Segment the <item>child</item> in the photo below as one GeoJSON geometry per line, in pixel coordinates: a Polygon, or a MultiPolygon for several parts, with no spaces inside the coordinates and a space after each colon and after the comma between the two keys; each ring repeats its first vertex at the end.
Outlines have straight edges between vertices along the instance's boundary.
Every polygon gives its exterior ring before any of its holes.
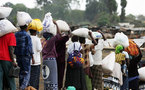
{"type": "Polygon", "coordinates": [[[39,90],[39,85],[40,71],[41,60],[40,53],[42,49],[42,46],[39,38],[36,36],[37,32],[36,30],[31,30],[33,29],[29,30],[31,35],[32,43],[33,52],[34,52],[32,60],[33,58],[34,62],[35,63],[31,63],[31,69],[30,82],[30,86],[32,86],[38,90],[39,90]]]}

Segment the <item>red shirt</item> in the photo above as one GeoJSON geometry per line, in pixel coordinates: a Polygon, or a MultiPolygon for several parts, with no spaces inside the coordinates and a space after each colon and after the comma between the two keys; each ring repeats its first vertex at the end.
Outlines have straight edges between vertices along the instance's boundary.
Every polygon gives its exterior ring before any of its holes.
{"type": "Polygon", "coordinates": [[[0,38],[0,60],[11,61],[12,61],[10,58],[10,56],[8,46],[16,46],[16,39],[14,34],[12,33],[10,33],[5,35],[1,37],[0,38]]]}

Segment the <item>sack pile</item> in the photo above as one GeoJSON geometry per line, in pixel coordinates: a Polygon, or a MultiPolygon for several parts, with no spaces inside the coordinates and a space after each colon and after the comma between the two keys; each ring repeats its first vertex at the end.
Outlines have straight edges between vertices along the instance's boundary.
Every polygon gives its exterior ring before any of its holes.
{"type": "Polygon", "coordinates": [[[0,18],[5,18],[9,16],[12,10],[12,8],[8,7],[0,7],[0,18]]]}
{"type": "Polygon", "coordinates": [[[118,45],[119,44],[124,46],[125,48],[129,46],[129,42],[128,38],[125,34],[121,32],[122,33],[116,33],[114,38],[113,45],[115,48],[117,44],[118,45]]]}
{"type": "Polygon", "coordinates": [[[70,29],[69,25],[64,21],[62,20],[57,20],[56,22],[58,26],[58,27],[60,30],[61,31],[69,31],[70,29]]]}
{"type": "Polygon", "coordinates": [[[18,25],[20,26],[29,25],[27,24],[31,23],[32,19],[30,15],[28,13],[24,12],[17,12],[17,17],[18,25]]]}
{"type": "Polygon", "coordinates": [[[43,21],[43,32],[48,32],[54,34],[52,35],[56,35],[57,31],[57,27],[56,26],[53,22],[53,19],[50,12],[46,14],[45,13],[45,17],[43,21]]]}
{"type": "Polygon", "coordinates": [[[9,33],[18,31],[18,30],[9,20],[3,19],[5,20],[0,20],[0,37],[4,35],[9,33]]]}
{"type": "Polygon", "coordinates": [[[30,28],[31,29],[41,32],[39,31],[43,30],[43,26],[41,21],[39,20],[41,19],[33,19],[32,21],[28,26],[27,32],[30,28]]]}

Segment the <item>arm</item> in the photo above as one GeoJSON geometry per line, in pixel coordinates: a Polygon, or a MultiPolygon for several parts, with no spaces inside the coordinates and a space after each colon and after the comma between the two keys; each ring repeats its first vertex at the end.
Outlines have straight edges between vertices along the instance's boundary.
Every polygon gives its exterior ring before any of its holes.
{"type": "Polygon", "coordinates": [[[8,47],[9,51],[10,57],[14,66],[17,66],[16,62],[14,61],[14,57],[13,53],[14,51],[14,47],[12,46],[10,46],[8,47]]]}
{"type": "Polygon", "coordinates": [[[99,30],[98,29],[99,34],[100,32],[103,38],[105,42],[106,38],[103,33],[104,32],[102,32],[99,30]]]}
{"type": "Polygon", "coordinates": [[[93,38],[92,33],[90,30],[88,33],[94,43],[94,45],[97,45],[97,43],[95,39],[93,38]]]}
{"type": "Polygon", "coordinates": [[[61,36],[61,33],[56,22],[54,21],[52,22],[56,25],[57,29],[57,34],[60,34],[61,36]]]}

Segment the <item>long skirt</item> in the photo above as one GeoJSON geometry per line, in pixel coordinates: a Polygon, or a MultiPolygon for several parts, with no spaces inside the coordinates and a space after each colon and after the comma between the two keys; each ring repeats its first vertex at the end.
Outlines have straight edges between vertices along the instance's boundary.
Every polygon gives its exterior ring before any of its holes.
{"type": "Polygon", "coordinates": [[[85,78],[85,74],[83,68],[81,67],[77,68],[73,68],[68,65],[67,68],[66,76],[66,80],[65,84],[66,88],[69,86],[73,86],[77,89],[75,90],[87,90],[85,78]]]}
{"type": "Polygon", "coordinates": [[[44,90],[58,90],[58,84],[57,71],[57,67],[56,58],[48,58],[44,60],[43,59],[42,73],[42,74],[44,81],[44,90]]]}
{"type": "Polygon", "coordinates": [[[103,90],[103,86],[102,82],[103,80],[102,79],[103,75],[102,66],[100,65],[93,65],[91,68],[92,76],[93,74],[92,83],[92,88],[98,89],[99,90],[103,90]]]}

